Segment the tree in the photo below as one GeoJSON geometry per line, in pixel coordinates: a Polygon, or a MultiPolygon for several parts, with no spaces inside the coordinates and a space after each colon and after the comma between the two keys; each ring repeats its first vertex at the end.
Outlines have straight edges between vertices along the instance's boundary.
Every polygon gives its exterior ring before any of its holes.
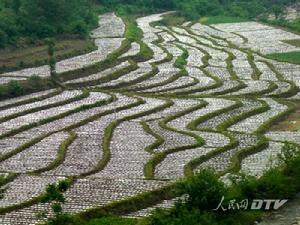
{"type": "Polygon", "coordinates": [[[16,39],[16,38],[19,34],[16,17],[15,13],[10,9],[2,9],[4,10],[0,11],[0,47],[3,47],[10,43],[13,43],[16,39]]]}
{"type": "Polygon", "coordinates": [[[175,5],[183,15],[191,19],[199,19],[200,16],[212,15],[216,15],[220,13],[222,10],[222,8],[218,0],[173,0],[175,1],[175,5]]]}
{"type": "MultiPolygon", "coordinates": [[[[81,24],[81,27],[85,26],[89,28],[96,24],[96,17],[93,12],[91,4],[86,0],[23,0],[20,9],[20,15],[22,19],[21,23],[24,28],[24,31],[28,33],[37,37],[45,37],[54,36],[61,33],[72,33],[77,31],[74,27],[78,27],[78,24],[81,24]]],[[[82,32],[82,28],[78,31],[82,32]]]]}
{"type": "MultiPolygon", "coordinates": [[[[65,180],[61,181],[57,184],[52,184],[48,185],[46,189],[46,193],[41,197],[41,202],[44,203],[52,203],[51,207],[55,217],[49,219],[49,224],[57,224],[57,220],[58,221],[64,218],[67,218],[67,216],[63,211],[62,205],[61,204],[65,202],[65,198],[63,194],[65,192],[66,192],[70,185],[70,183],[68,180],[65,180]]],[[[47,217],[47,212],[38,212],[40,213],[36,216],[39,217],[47,217]]]]}
{"type": "Polygon", "coordinates": [[[50,73],[51,77],[55,77],[56,75],[56,67],[55,50],[55,41],[53,39],[49,39],[47,40],[48,50],[49,61],[50,73]]]}
{"type": "Polygon", "coordinates": [[[279,18],[283,11],[283,7],[279,5],[273,5],[271,9],[271,10],[274,14],[276,19],[280,19],[279,18]]]}
{"type": "Polygon", "coordinates": [[[185,182],[179,183],[178,187],[180,194],[186,194],[189,196],[186,204],[188,208],[196,208],[202,211],[210,210],[215,209],[223,195],[227,192],[224,185],[219,179],[215,172],[209,169],[203,169],[198,173],[194,176],[191,176],[186,179],[185,182]]]}
{"type": "Polygon", "coordinates": [[[74,34],[82,38],[85,38],[91,29],[97,25],[98,18],[97,17],[90,1],[88,0],[0,0],[0,47],[2,48],[10,44],[16,44],[17,40],[25,37],[32,40],[53,37],[63,34],[74,34]]]}
{"type": "Polygon", "coordinates": [[[43,88],[44,85],[41,77],[37,75],[33,74],[35,75],[33,75],[28,78],[27,77],[28,84],[28,88],[30,88],[32,90],[40,89],[43,88]]]}

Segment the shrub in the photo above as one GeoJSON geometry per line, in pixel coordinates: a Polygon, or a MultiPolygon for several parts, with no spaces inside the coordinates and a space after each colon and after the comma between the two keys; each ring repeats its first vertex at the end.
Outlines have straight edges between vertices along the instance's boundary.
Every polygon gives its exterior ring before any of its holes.
{"type": "Polygon", "coordinates": [[[0,97],[2,97],[6,95],[7,91],[6,87],[2,85],[0,85],[0,97]]]}
{"type": "Polygon", "coordinates": [[[18,96],[23,94],[24,90],[23,88],[18,81],[12,80],[8,83],[8,91],[9,95],[14,96],[12,97],[18,96]]]}
{"type": "Polygon", "coordinates": [[[82,38],[86,38],[88,35],[88,27],[86,23],[83,22],[85,21],[79,20],[81,21],[77,21],[77,22],[72,24],[71,27],[71,33],[73,33],[77,34],[82,38]]]}
{"type": "Polygon", "coordinates": [[[224,206],[228,205],[228,200],[236,199],[238,201],[244,199],[248,199],[250,203],[252,199],[275,199],[281,199],[291,197],[300,190],[300,151],[299,147],[287,143],[283,149],[283,153],[280,157],[280,166],[267,172],[260,178],[245,176],[240,177],[234,180],[232,186],[226,186],[219,180],[219,176],[212,170],[206,168],[193,176],[188,177],[178,183],[175,188],[175,192],[179,195],[188,194],[189,198],[184,202],[177,202],[173,208],[169,209],[156,209],[151,217],[140,220],[126,219],[115,216],[108,216],[86,222],[81,220],[75,216],[70,216],[63,214],[59,215],[50,221],[49,225],[107,225],[111,224],[122,225],[192,225],[251,225],[261,218],[263,211],[249,211],[243,210],[219,211],[213,211],[219,204],[223,196],[225,199],[224,206]]]}
{"type": "Polygon", "coordinates": [[[49,184],[51,185],[48,185],[46,189],[46,193],[42,196],[41,202],[45,203],[48,202],[55,201],[64,202],[65,200],[63,195],[59,190],[57,186],[58,185],[53,184],[49,184]]]}
{"type": "Polygon", "coordinates": [[[27,79],[27,80],[30,88],[33,89],[40,88],[42,85],[42,81],[41,77],[40,77],[37,75],[33,75],[31,76],[27,79]]]}
{"type": "Polygon", "coordinates": [[[264,173],[264,175],[258,179],[249,176],[245,177],[238,183],[237,183],[235,188],[240,190],[240,194],[244,197],[247,197],[251,199],[258,198],[269,198],[273,199],[284,198],[290,198],[294,196],[300,188],[300,177],[299,173],[300,169],[300,148],[293,144],[286,143],[282,150],[282,154],[279,155],[280,163],[276,168],[273,168],[264,173]]]}
{"type": "Polygon", "coordinates": [[[280,160],[283,164],[284,165],[283,174],[285,176],[293,178],[292,184],[295,185],[297,190],[299,190],[300,188],[300,172],[299,174],[300,168],[300,147],[292,144],[286,143],[283,149],[283,153],[280,158],[280,160]]]}
{"type": "Polygon", "coordinates": [[[179,193],[183,193],[188,194],[189,198],[187,200],[186,204],[188,208],[196,208],[202,211],[208,211],[216,208],[220,201],[222,197],[226,194],[226,190],[224,185],[219,179],[215,172],[209,169],[204,169],[198,173],[193,176],[188,177],[185,181],[178,184],[178,189],[179,193]]]}
{"type": "Polygon", "coordinates": [[[57,188],[60,192],[63,192],[67,191],[67,190],[70,186],[70,181],[68,180],[63,180],[59,182],[57,188]]]}
{"type": "Polygon", "coordinates": [[[131,41],[134,42],[134,41],[139,42],[142,38],[143,35],[141,30],[142,29],[138,28],[137,24],[130,22],[129,24],[128,22],[126,33],[126,38],[131,41]]]}
{"type": "Polygon", "coordinates": [[[186,49],[182,48],[181,48],[183,52],[182,55],[179,56],[176,60],[174,64],[175,66],[176,67],[182,70],[184,70],[184,67],[187,63],[186,59],[189,57],[188,51],[186,49]]]}
{"type": "Polygon", "coordinates": [[[122,218],[115,216],[107,216],[102,218],[93,220],[86,224],[87,225],[135,225],[137,224],[142,225],[137,222],[137,219],[126,218],[122,218]]]}
{"type": "Polygon", "coordinates": [[[197,209],[188,210],[187,208],[182,205],[178,205],[175,209],[171,210],[156,210],[154,213],[150,218],[150,220],[149,225],[192,225],[190,224],[197,225],[222,225],[216,221],[212,213],[204,213],[197,209]]]}

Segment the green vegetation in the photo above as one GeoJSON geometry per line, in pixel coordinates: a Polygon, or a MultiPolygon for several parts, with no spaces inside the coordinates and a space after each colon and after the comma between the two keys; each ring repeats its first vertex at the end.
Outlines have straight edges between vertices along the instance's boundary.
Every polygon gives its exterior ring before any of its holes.
{"type": "Polygon", "coordinates": [[[1,200],[4,196],[4,192],[8,189],[7,188],[6,184],[10,182],[15,179],[17,175],[12,173],[10,173],[6,175],[0,175],[0,198],[1,200]]]}
{"type": "Polygon", "coordinates": [[[242,177],[240,181],[233,179],[233,185],[229,187],[225,187],[222,182],[218,181],[218,176],[213,172],[205,169],[195,176],[188,178],[178,185],[179,193],[187,193],[190,197],[186,203],[180,203],[174,208],[170,210],[160,210],[150,217],[150,224],[186,224],[186,218],[190,218],[193,222],[192,224],[216,224],[220,225],[239,224],[253,224],[255,220],[259,219],[262,214],[262,211],[233,210],[224,212],[222,210],[214,212],[210,209],[215,209],[223,195],[225,198],[225,205],[228,205],[229,201],[233,199],[239,202],[247,198],[250,202],[254,199],[284,199],[293,197],[300,188],[299,170],[300,172],[300,148],[287,142],[283,149],[283,153],[280,158],[281,166],[274,168],[267,172],[259,179],[254,177],[246,176],[242,177]]]}
{"type": "Polygon", "coordinates": [[[140,53],[135,57],[133,58],[137,61],[145,61],[149,59],[153,56],[153,52],[152,51],[142,40],[143,36],[143,34],[142,30],[138,27],[136,23],[135,18],[128,16],[126,16],[125,19],[126,26],[126,30],[125,37],[131,42],[135,42],[139,44],[140,46],[140,53]]]}
{"type": "MultiPolygon", "coordinates": [[[[7,72],[29,67],[33,67],[42,65],[47,64],[48,58],[47,45],[43,42],[41,43],[37,43],[36,42],[37,46],[32,45],[24,46],[20,46],[20,48],[11,47],[0,50],[0,72],[7,72]]],[[[78,55],[86,53],[96,49],[94,43],[90,40],[85,40],[68,38],[64,40],[56,40],[55,55],[58,61],[78,55]]]]}
{"type": "Polygon", "coordinates": [[[180,69],[182,75],[188,75],[188,73],[185,68],[185,66],[187,63],[187,59],[189,56],[189,54],[187,50],[186,49],[179,46],[178,46],[183,52],[178,58],[177,56],[176,62],[175,60],[174,66],[180,69]]]}
{"type": "Polygon", "coordinates": [[[249,20],[245,18],[233,17],[228,16],[224,16],[220,15],[222,16],[217,16],[203,17],[200,19],[200,23],[205,24],[211,24],[226,23],[230,23],[245,22],[249,20]]]}
{"type": "Polygon", "coordinates": [[[12,80],[8,83],[8,93],[12,96],[17,96],[22,95],[24,91],[22,86],[20,85],[18,81],[12,80]]]}
{"type": "Polygon", "coordinates": [[[122,218],[114,216],[109,216],[111,217],[105,217],[98,219],[92,220],[85,225],[134,225],[138,224],[138,220],[136,219],[126,218],[122,218]]]}
{"type": "Polygon", "coordinates": [[[280,61],[292,63],[296,64],[300,64],[300,52],[297,51],[297,52],[278,53],[271,54],[267,55],[268,58],[280,61]]]}
{"type": "Polygon", "coordinates": [[[290,113],[284,120],[279,122],[279,123],[274,124],[271,128],[272,131],[300,131],[300,105],[297,101],[296,103],[294,112],[290,113]]]}
{"type": "Polygon", "coordinates": [[[146,1],[140,0],[136,1],[130,0],[98,0],[101,6],[103,6],[103,11],[115,10],[122,14],[134,14],[138,13],[142,14],[166,10],[175,10],[179,12],[182,16],[192,19],[197,19],[201,16],[212,16],[221,15],[233,17],[248,18],[253,18],[259,15],[268,11],[273,12],[277,14],[281,12],[284,8],[284,6],[291,4],[295,2],[294,0],[277,0],[275,4],[273,0],[254,0],[250,1],[236,0],[229,0],[225,1],[221,0],[178,0],[162,1],[158,0],[146,1]]]}
{"type": "MultiPolygon", "coordinates": [[[[41,197],[41,202],[44,203],[52,203],[51,207],[54,214],[54,217],[49,219],[49,225],[55,225],[57,220],[64,220],[64,213],[61,204],[65,202],[65,198],[64,198],[63,194],[70,186],[71,182],[68,180],[63,180],[56,184],[52,184],[48,185],[46,189],[46,193],[41,197]]],[[[41,217],[47,217],[47,212],[41,212],[36,216],[41,217]]]]}
{"type": "Polygon", "coordinates": [[[6,183],[6,179],[4,175],[1,175],[0,178],[0,199],[2,199],[4,195],[5,187],[3,189],[3,187],[6,183]]]}
{"type": "Polygon", "coordinates": [[[173,191],[178,196],[188,193],[189,197],[185,202],[180,201],[171,209],[156,210],[153,215],[148,218],[140,219],[126,219],[115,216],[111,214],[90,220],[90,217],[62,215],[55,220],[51,220],[51,225],[80,225],[102,225],[106,224],[127,225],[191,225],[189,224],[202,225],[249,225],[260,219],[263,214],[263,210],[251,210],[247,209],[241,210],[230,210],[224,211],[220,209],[216,211],[215,210],[224,196],[224,200],[222,205],[225,209],[233,199],[236,204],[248,198],[250,205],[253,199],[288,199],[293,197],[300,189],[300,147],[293,144],[286,143],[282,150],[283,153],[279,156],[280,163],[278,167],[273,168],[267,172],[259,179],[255,177],[242,175],[239,179],[231,179],[232,185],[227,187],[219,180],[219,176],[213,171],[209,169],[204,169],[197,174],[186,178],[177,183],[173,191]]]}
{"type": "Polygon", "coordinates": [[[96,2],[100,4],[100,12],[115,11],[120,15],[124,16],[127,15],[142,15],[164,11],[170,10],[174,10],[178,12],[176,16],[167,16],[164,21],[158,23],[164,23],[168,25],[174,25],[182,23],[184,19],[195,20],[201,19],[200,21],[206,24],[244,22],[254,18],[258,18],[262,21],[271,24],[289,28],[293,30],[300,31],[300,20],[292,21],[287,21],[280,18],[280,16],[285,8],[285,7],[295,3],[295,0],[276,0],[276,3],[272,0],[253,0],[249,1],[239,0],[174,0],[167,1],[151,0],[146,1],[140,0],[135,1],[131,0],[97,0],[96,2]],[[274,21],[270,21],[263,15],[267,15],[271,13],[276,14],[276,18],[274,21]]]}
{"type": "Polygon", "coordinates": [[[36,75],[31,75],[26,81],[22,81],[12,80],[6,85],[1,85],[0,88],[0,99],[2,98],[15,97],[23,95],[23,94],[41,90],[53,87],[52,84],[47,81],[36,75]]]}
{"type": "Polygon", "coordinates": [[[87,0],[70,0],[66,1],[48,0],[0,0],[0,47],[4,47],[8,45],[15,45],[24,38],[29,42],[37,39],[62,35],[75,35],[82,38],[87,36],[91,28],[97,24],[97,18],[89,1],[87,0]]]}
{"type": "Polygon", "coordinates": [[[7,98],[20,96],[24,94],[29,93],[35,92],[41,90],[49,89],[53,87],[53,83],[41,78],[40,77],[36,75],[32,75],[32,76],[28,78],[24,81],[20,81],[12,80],[6,85],[1,85],[0,88],[0,99],[4,99],[7,98]]]}
{"type": "Polygon", "coordinates": [[[55,49],[55,41],[51,39],[50,38],[47,42],[48,48],[49,61],[50,73],[51,77],[55,77],[56,75],[56,66],[55,49]]]}
{"type": "MultiPolygon", "coordinates": [[[[287,143],[284,149],[284,153],[281,157],[281,166],[270,170],[264,176],[259,179],[252,177],[242,176],[240,181],[232,180],[233,185],[227,188],[219,179],[219,175],[211,170],[204,170],[193,176],[193,169],[201,163],[202,158],[196,159],[185,167],[187,177],[167,190],[158,190],[156,194],[150,193],[145,193],[138,196],[85,212],[75,216],[66,215],[63,211],[61,204],[65,201],[63,194],[71,184],[65,181],[47,187],[46,194],[31,201],[51,202],[55,217],[49,220],[49,225],[100,225],[106,224],[135,225],[159,225],[170,224],[176,225],[195,224],[208,225],[251,224],[262,215],[263,211],[244,211],[216,212],[212,211],[218,204],[224,195],[226,205],[232,198],[240,201],[244,199],[269,198],[291,198],[300,190],[300,151],[298,146],[287,143]],[[152,217],[139,220],[135,219],[127,219],[116,216],[158,203],[162,199],[168,199],[188,193],[189,199],[185,202],[178,202],[174,208],[167,210],[157,210],[152,217]]],[[[241,22],[253,17],[256,13],[253,8],[241,7],[245,4],[250,7],[247,3],[237,0],[230,0],[226,2],[219,0],[212,1],[202,0],[174,0],[167,3],[160,1],[121,1],[125,4],[118,3],[118,0],[110,1],[98,1],[108,10],[116,7],[120,15],[126,15],[136,7],[137,12],[154,12],[167,9],[180,9],[179,18],[173,21],[171,16],[162,23],[177,25],[181,23],[183,16],[193,19],[203,15],[209,17],[202,17],[201,22],[208,24],[223,22],[241,22]],[[235,7],[236,11],[231,11],[231,7],[235,7]]],[[[150,59],[153,53],[150,48],[142,42],[142,32],[133,21],[126,21],[126,40],[120,50],[112,54],[104,61],[84,69],[65,73],[63,79],[69,76],[83,76],[93,71],[98,71],[118,63],[118,54],[129,48],[130,41],[140,43],[141,50],[137,57],[141,60],[150,59]]],[[[0,97],[12,97],[21,95],[37,89],[47,89],[55,84],[34,75],[25,82],[12,81],[6,86],[0,87],[0,97]]],[[[85,176],[103,169],[110,159],[110,145],[112,136],[119,123],[170,107],[171,101],[154,109],[116,120],[106,128],[103,143],[103,157],[91,172],[81,175],[85,176]]],[[[3,135],[11,136],[15,133],[53,121],[76,112],[103,104],[103,101],[90,105],[86,105],[56,116],[50,117],[39,122],[24,126],[3,135]]],[[[201,145],[203,141],[198,137],[196,145],[186,146],[169,150],[162,154],[157,154],[145,170],[147,177],[153,178],[153,166],[163,159],[167,154],[201,145]]],[[[59,149],[57,157],[48,167],[34,172],[39,173],[55,167],[64,160],[66,149],[76,137],[76,133],[70,133],[69,138],[63,142],[59,149]]],[[[181,48],[183,52],[175,61],[174,66],[181,70],[181,75],[187,74],[185,67],[189,56],[187,49],[181,48]]],[[[52,77],[55,77],[55,46],[53,41],[48,41],[49,62],[52,77]]],[[[242,106],[238,103],[232,106],[201,117],[201,121],[242,106]]],[[[84,37],[89,28],[78,26],[76,30],[61,30],[62,33],[78,35],[84,37]]],[[[163,141],[162,137],[154,133],[145,122],[143,126],[158,140],[152,145],[145,150],[151,151],[163,141]]],[[[256,80],[260,76],[259,71],[253,62],[253,55],[249,51],[248,58],[254,71],[253,76],[256,80]]],[[[26,148],[26,144],[12,152],[1,156],[2,160],[26,148]]],[[[129,84],[143,80],[154,75],[158,71],[154,69],[151,72],[129,84]]],[[[44,38],[50,36],[55,36],[61,32],[57,27],[57,31],[46,35],[27,37],[34,38],[44,38]]],[[[236,146],[237,142],[230,138],[230,144],[218,152],[224,151],[236,146]]],[[[266,147],[264,140],[258,145],[250,151],[258,151],[262,147],[266,147]]],[[[9,3],[0,0],[1,9],[12,7],[9,3]]],[[[230,121],[218,128],[223,132],[228,124],[242,118],[234,118],[234,121],[230,121]]],[[[234,166],[238,168],[240,161],[245,155],[236,157],[234,166]]],[[[261,95],[265,92],[270,92],[276,87],[271,85],[268,89],[255,94],[261,95]]],[[[233,53],[227,59],[228,67],[232,66],[233,53]]],[[[23,34],[23,29],[17,36],[14,42],[6,44],[15,44],[23,34]]],[[[168,117],[159,124],[166,130],[168,117]]],[[[143,103],[142,99],[138,99],[138,102],[123,107],[125,108],[143,103]]],[[[129,83],[123,82],[113,88],[121,88],[129,83]]],[[[112,75],[116,77],[128,71],[123,70],[112,75]]],[[[294,55],[289,58],[300,61],[300,57],[294,55]]],[[[193,126],[195,130],[200,120],[196,120],[193,126]]],[[[78,126],[84,122],[79,122],[67,128],[78,126]]],[[[208,67],[209,54],[205,54],[206,59],[208,67]]],[[[17,4],[17,8],[16,16],[21,6],[17,4]]],[[[22,4],[22,0],[11,2],[22,4]]],[[[234,76],[232,67],[229,72],[234,76]]],[[[259,128],[260,132],[267,126],[259,128]]],[[[265,11],[266,3],[261,11],[265,11]]],[[[265,106],[257,110],[265,110],[265,106]]],[[[89,118],[92,122],[96,117],[89,118]]],[[[206,157],[213,157],[209,153],[206,157]]],[[[0,183],[4,182],[1,176],[0,183]]],[[[26,202],[23,206],[31,204],[26,202]]],[[[300,44],[295,40],[295,45],[300,44]]],[[[20,61],[20,67],[24,65],[20,61]]],[[[265,0],[261,4],[269,1],[265,0]]],[[[111,77],[102,79],[111,79],[111,77]]],[[[270,55],[271,58],[276,56],[270,55]]]]}
{"type": "Polygon", "coordinates": [[[299,32],[300,32],[300,19],[293,21],[286,21],[281,25],[287,27],[293,30],[295,30],[299,32]]]}
{"type": "MultiPolygon", "coordinates": [[[[61,144],[57,153],[57,156],[55,160],[51,163],[45,167],[44,168],[33,171],[32,174],[39,174],[46,171],[51,170],[57,167],[61,164],[62,161],[64,161],[67,149],[73,142],[77,137],[77,134],[74,132],[69,132],[69,137],[61,144]]],[[[64,183],[60,184],[63,185],[64,183]]]]}
{"type": "MultiPolygon", "coordinates": [[[[226,1],[220,0],[172,0],[168,1],[154,0],[139,0],[135,1],[131,0],[73,0],[66,1],[46,0],[0,0],[0,49],[9,45],[18,46],[25,42],[29,44],[39,39],[51,37],[59,37],[74,36],[83,38],[87,36],[92,27],[97,25],[97,18],[95,12],[100,12],[115,11],[120,15],[124,16],[131,15],[144,15],[147,13],[151,13],[170,10],[174,10],[178,11],[179,15],[176,20],[167,19],[169,23],[183,21],[183,17],[197,21],[200,17],[208,16],[207,23],[228,22],[238,22],[257,17],[263,13],[272,12],[279,16],[285,6],[294,3],[294,0],[277,0],[276,4],[271,0],[254,0],[250,1],[236,0],[230,0],[226,1]]],[[[300,30],[300,25],[299,21],[291,22],[277,20],[272,23],[283,26],[289,27],[293,29],[300,30]]]]}
{"type": "Polygon", "coordinates": [[[184,69],[184,66],[187,64],[186,59],[187,59],[189,55],[188,56],[188,51],[186,49],[182,48],[181,48],[183,51],[182,55],[177,58],[175,62],[175,67],[182,69],[184,69]]]}
{"type": "Polygon", "coordinates": [[[179,26],[183,24],[183,23],[187,21],[186,20],[185,18],[179,15],[179,13],[175,12],[171,14],[167,14],[165,15],[164,16],[163,20],[162,20],[155,22],[154,22],[153,26],[157,24],[157,25],[171,27],[175,26],[179,26]]]}
{"type": "Polygon", "coordinates": [[[288,21],[283,19],[269,20],[268,20],[264,18],[263,17],[262,21],[276,26],[279,26],[288,28],[297,32],[300,32],[300,19],[292,21],[288,21]]]}
{"type": "Polygon", "coordinates": [[[125,35],[127,39],[133,42],[135,41],[137,42],[141,40],[143,36],[143,33],[141,29],[139,28],[138,27],[136,23],[131,21],[131,19],[129,23],[129,21],[127,22],[126,33],[125,35]]]}
{"type": "Polygon", "coordinates": [[[284,42],[297,47],[300,47],[300,39],[297,39],[293,40],[284,40],[284,42]]]}

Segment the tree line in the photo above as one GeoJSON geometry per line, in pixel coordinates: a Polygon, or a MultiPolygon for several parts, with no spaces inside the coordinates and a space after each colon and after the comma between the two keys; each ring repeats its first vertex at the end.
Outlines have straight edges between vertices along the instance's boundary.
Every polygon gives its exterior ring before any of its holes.
{"type": "Polygon", "coordinates": [[[155,11],[160,10],[176,10],[184,16],[190,19],[197,19],[201,16],[209,16],[220,15],[235,16],[245,18],[252,18],[256,17],[261,14],[267,12],[279,13],[288,5],[294,4],[297,0],[170,0],[166,1],[156,0],[97,0],[101,5],[109,9],[115,9],[121,12],[126,13],[146,13],[155,11]]]}
{"type": "Polygon", "coordinates": [[[0,0],[0,47],[4,47],[8,45],[14,45],[18,41],[25,37],[34,40],[49,37],[54,37],[58,35],[76,35],[81,37],[85,37],[91,28],[97,24],[97,17],[89,1],[87,0],[0,0]]]}
{"type": "Polygon", "coordinates": [[[81,37],[86,37],[89,32],[97,23],[97,13],[114,10],[123,15],[144,14],[169,10],[176,10],[183,16],[189,19],[197,19],[201,16],[210,16],[219,15],[232,16],[244,18],[253,18],[265,12],[272,12],[278,15],[285,6],[296,2],[298,0],[170,0],[166,1],[158,0],[0,0],[0,47],[4,47],[8,45],[14,45],[25,37],[31,40],[39,39],[64,35],[75,35],[81,37]]]}

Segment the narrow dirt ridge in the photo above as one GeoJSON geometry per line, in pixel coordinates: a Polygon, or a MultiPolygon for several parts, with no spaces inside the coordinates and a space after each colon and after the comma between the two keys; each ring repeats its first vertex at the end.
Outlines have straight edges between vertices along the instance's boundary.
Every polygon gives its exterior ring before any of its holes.
{"type": "MultiPolygon", "coordinates": [[[[91,33],[99,49],[91,53],[58,62],[57,68],[67,89],[50,90],[0,102],[0,169],[2,174],[14,173],[15,177],[6,184],[6,189],[0,203],[0,225],[24,225],[44,222],[35,216],[42,211],[50,211],[50,205],[39,203],[37,198],[45,192],[47,185],[68,178],[73,178],[73,183],[64,195],[66,199],[63,208],[66,213],[80,213],[86,210],[104,207],[111,203],[135,197],[143,193],[162,190],[184,176],[190,175],[204,167],[212,167],[222,174],[243,172],[259,176],[270,166],[269,158],[275,163],[284,141],[300,144],[297,132],[270,132],[265,135],[271,125],[293,110],[293,104],[299,102],[300,66],[266,59],[265,54],[300,50],[281,41],[289,39],[300,39],[297,35],[275,28],[253,22],[214,25],[208,26],[197,23],[187,23],[174,27],[166,27],[158,24],[165,14],[156,14],[136,19],[138,26],[143,32],[143,39],[132,43],[125,36],[126,27],[122,19],[111,13],[100,16],[99,28],[91,33]],[[144,57],[146,47],[152,54],[151,58],[144,57]],[[240,155],[244,155],[240,160],[236,160],[240,155]],[[106,66],[101,66],[106,59],[106,66]]],[[[12,79],[24,79],[34,73],[46,77],[50,75],[48,65],[4,74],[0,79],[0,84],[12,79]]],[[[176,199],[163,198],[159,201],[122,216],[136,217],[147,216],[156,207],[171,207],[176,199]]]]}

